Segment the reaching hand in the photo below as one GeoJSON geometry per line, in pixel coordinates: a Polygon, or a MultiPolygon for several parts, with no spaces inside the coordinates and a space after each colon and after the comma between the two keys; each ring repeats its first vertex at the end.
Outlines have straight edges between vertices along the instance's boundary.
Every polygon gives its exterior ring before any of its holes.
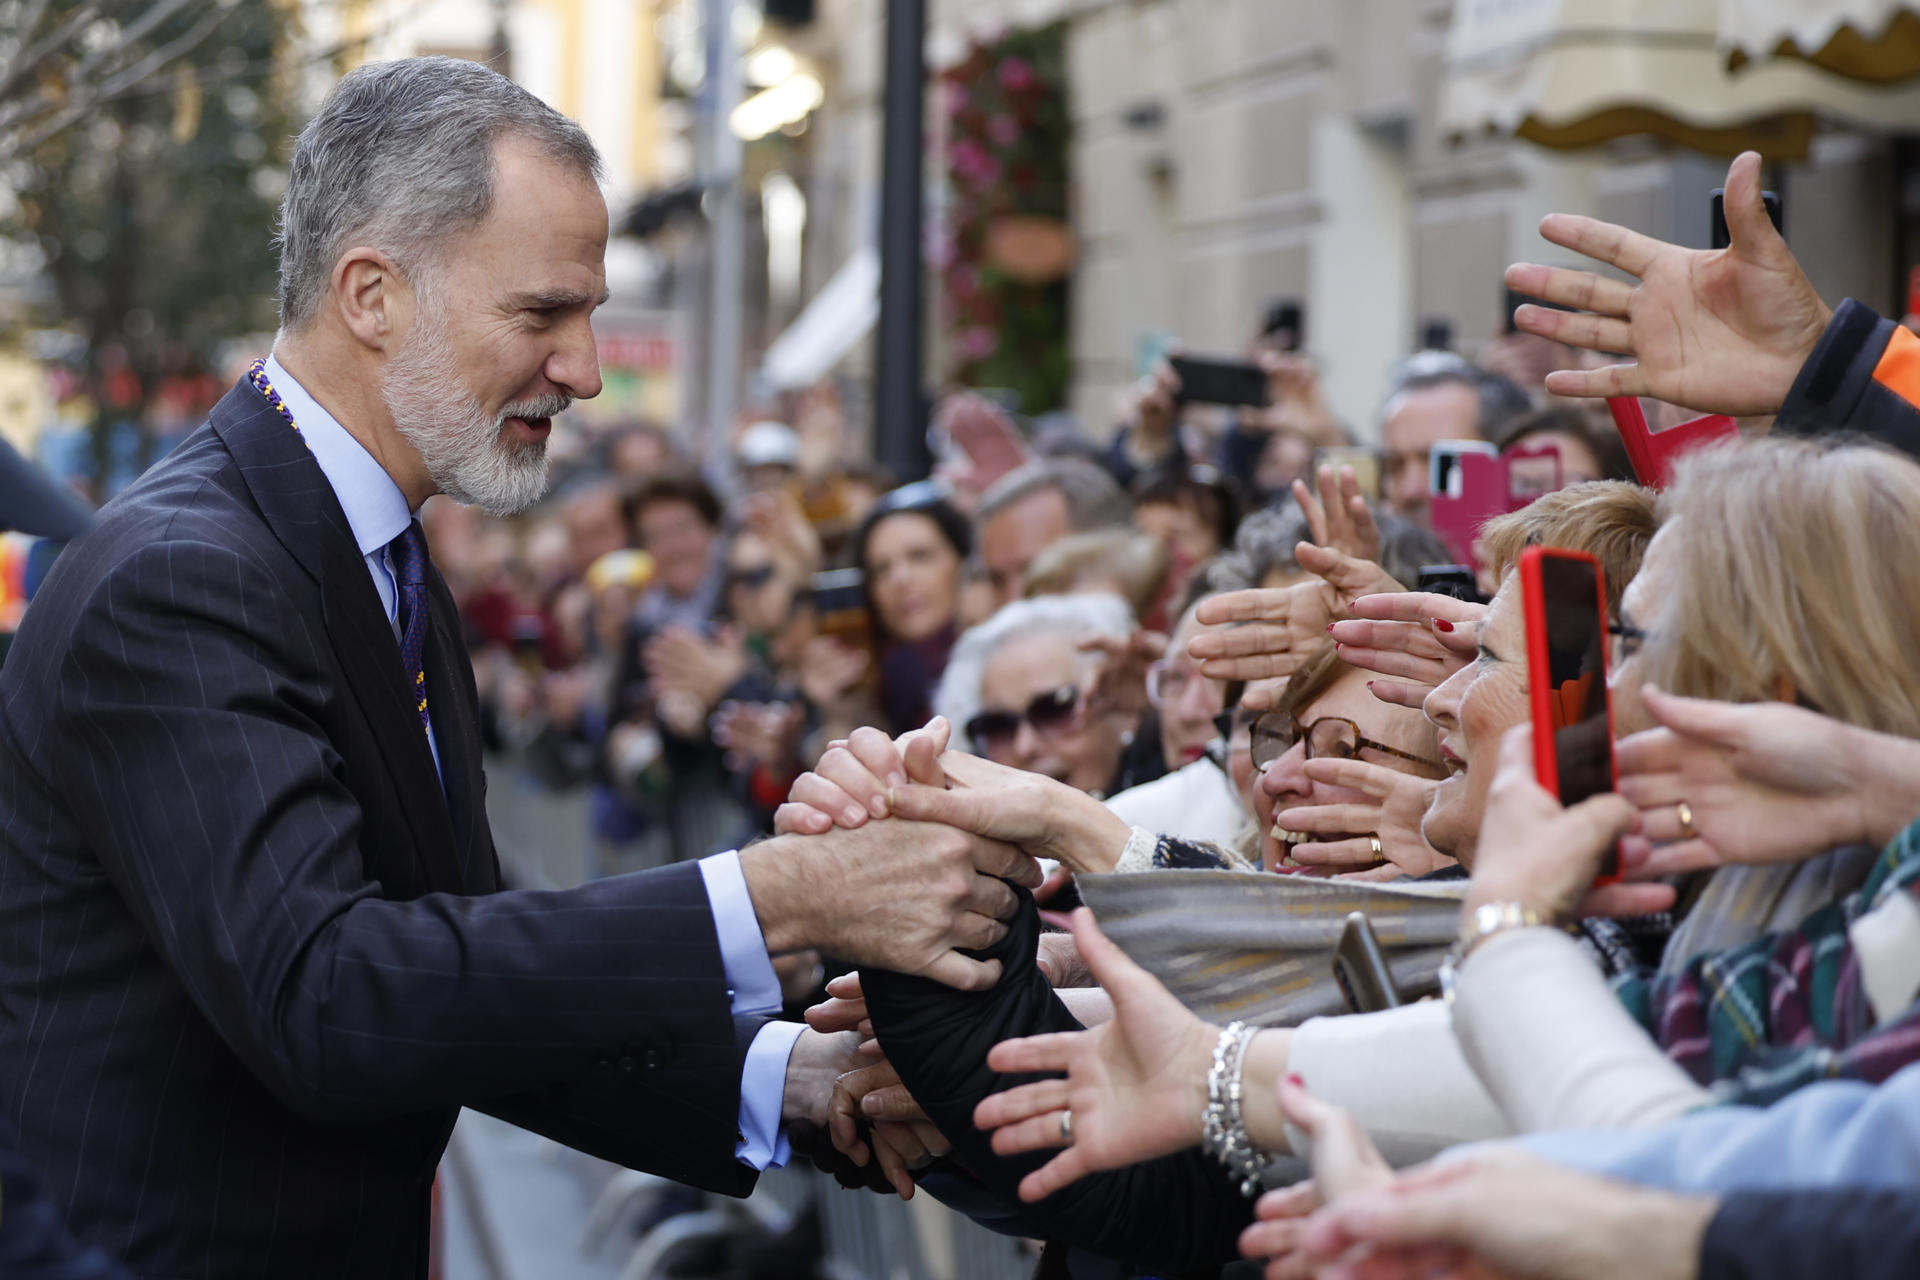
{"type": "Polygon", "coordinates": [[[974,392],[962,392],[945,397],[937,412],[937,421],[956,450],[965,458],[965,464],[953,478],[963,493],[976,497],[992,486],[994,482],[1027,461],[1031,453],[1012,421],[996,403],[974,392]]]}
{"type": "Polygon", "coordinates": [[[1884,843],[1920,809],[1920,787],[1900,782],[1913,777],[1911,761],[1920,751],[1911,740],[1860,729],[1785,702],[1735,704],[1679,697],[1645,686],[1642,701],[1663,727],[1628,737],[1617,746],[1621,794],[1641,810],[1641,836],[1654,843],[1636,874],[1661,875],[1734,863],[1765,863],[1800,859],[1848,842],[1884,843]],[[1875,771],[1891,785],[1873,783],[1866,766],[1906,760],[1910,767],[1875,771]],[[1684,803],[1695,834],[1688,836],[1680,818],[1684,803]]]}
{"type": "Polygon", "coordinates": [[[1120,421],[1132,426],[1135,442],[1143,454],[1157,455],[1166,451],[1171,446],[1174,428],[1179,420],[1181,380],[1167,360],[1156,361],[1151,372],[1121,394],[1120,421]]]}
{"type": "Polygon", "coordinates": [[[812,947],[855,964],[926,977],[963,990],[984,990],[1000,980],[1001,962],[975,960],[959,953],[987,948],[1003,938],[1019,903],[1008,882],[1034,888],[1042,882],[1038,863],[1010,846],[947,828],[891,819],[811,836],[783,835],[742,848],[738,860],[770,954],[812,947]]]}
{"type": "Polygon", "coordinates": [[[1666,885],[1620,884],[1590,889],[1605,851],[1636,824],[1636,811],[1625,799],[1611,793],[1594,796],[1567,809],[1535,779],[1532,725],[1524,723],[1509,730],[1502,739],[1497,771],[1490,788],[1463,915],[1490,903],[1519,902],[1553,921],[1588,915],[1632,915],[1664,910],[1673,903],[1673,890],[1666,885]]]}
{"type": "Polygon", "coordinates": [[[989,1068],[1005,1073],[1064,1072],[1067,1077],[1025,1084],[988,1097],[975,1110],[977,1126],[993,1130],[993,1149],[1004,1155],[1062,1146],[1062,1113],[1070,1111],[1072,1144],[1021,1182],[1019,1195],[1028,1202],[1040,1200],[1088,1173],[1117,1168],[1198,1144],[1216,1030],[1191,1014],[1157,980],[1136,965],[1100,932],[1089,911],[1076,911],[1073,930],[1089,970],[1114,1000],[1115,1019],[1089,1031],[1053,1034],[1003,1042],[988,1054],[989,1068]]]}
{"type": "Polygon", "coordinates": [[[1330,632],[1345,662],[1397,679],[1373,682],[1368,687],[1380,701],[1418,709],[1428,693],[1472,660],[1477,651],[1477,626],[1487,607],[1434,593],[1399,592],[1361,596],[1350,605],[1351,617],[1334,623],[1330,632]]]}
{"type": "Polygon", "coordinates": [[[939,764],[948,786],[910,784],[892,789],[893,812],[902,817],[957,828],[988,839],[1014,845],[1035,856],[1054,859],[1076,872],[1108,872],[1117,862],[1132,832],[1128,824],[1091,796],[1045,776],[999,764],[963,753],[950,751],[941,756],[939,764]]]}
{"type": "Polygon", "coordinates": [[[1270,403],[1264,408],[1248,410],[1240,416],[1245,429],[1264,433],[1286,431],[1300,434],[1316,446],[1331,447],[1345,442],[1337,419],[1327,404],[1315,363],[1310,356],[1261,351],[1255,361],[1267,372],[1270,403]]]}
{"type": "Polygon", "coordinates": [[[1438,781],[1357,759],[1317,758],[1305,762],[1305,773],[1316,782],[1365,794],[1370,801],[1296,807],[1275,814],[1275,823],[1297,836],[1341,836],[1331,841],[1295,841],[1289,855],[1296,863],[1333,872],[1356,872],[1380,865],[1368,835],[1378,838],[1387,865],[1397,875],[1418,876],[1455,863],[1435,850],[1423,839],[1421,821],[1438,781]]]}
{"type": "Polygon", "coordinates": [[[1303,1247],[1309,1216],[1326,1203],[1391,1184],[1394,1173],[1369,1136],[1349,1112],[1312,1096],[1294,1077],[1279,1083],[1276,1096],[1282,1114],[1311,1139],[1312,1180],[1261,1196],[1255,1207],[1256,1222],[1240,1235],[1241,1253],[1249,1259],[1267,1259],[1267,1277],[1312,1276],[1313,1270],[1303,1247]]]}
{"type": "Polygon", "coordinates": [[[1317,471],[1318,497],[1303,479],[1295,478],[1291,491],[1307,519],[1311,541],[1319,546],[1330,547],[1354,559],[1376,563],[1380,557],[1380,534],[1370,509],[1360,491],[1356,474],[1351,466],[1342,466],[1336,479],[1334,467],[1322,465],[1317,471]]]}
{"type": "Polygon", "coordinates": [[[1637,287],[1589,272],[1516,264],[1505,273],[1509,287],[1543,300],[1581,309],[1577,314],[1524,305],[1514,315],[1517,328],[1575,346],[1634,357],[1634,362],[1592,370],[1561,370],[1547,375],[1546,390],[1564,396],[1649,396],[1697,410],[1738,416],[1776,413],[1831,317],[1765,212],[1759,190],[1761,157],[1748,151],[1732,161],[1725,185],[1725,210],[1732,244],[1722,251],[1693,251],[1585,217],[1555,214],[1543,220],[1540,231],[1547,240],[1613,266],[1640,279],[1637,287]]]}
{"type": "Polygon", "coordinates": [[[855,1030],[864,1038],[871,1038],[874,1033],[859,975],[855,972],[838,976],[825,985],[829,999],[807,1009],[804,1016],[808,1025],[824,1034],[855,1030]]]}
{"type": "Polygon", "coordinates": [[[1152,664],[1166,656],[1169,640],[1165,634],[1142,629],[1122,638],[1096,634],[1082,637],[1077,646],[1084,652],[1097,652],[1103,655],[1089,699],[1090,705],[1101,710],[1133,714],[1145,713],[1149,706],[1146,687],[1147,671],[1152,664]]]}
{"type": "Polygon", "coordinates": [[[952,1148],[907,1092],[892,1064],[883,1058],[875,1063],[849,1071],[837,1078],[828,1109],[828,1127],[835,1147],[861,1168],[869,1159],[867,1138],[887,1180],[903,1201],[914,1198],[913,1174],[952,1148]]]}
{"type": "Polygon", "coordinates": [[[936,787],[946,785],[938,762],[950,735],[950,724],[942,717],[934,717],[924,728],[910,731],[895,741],[874,727],[857,728],[845,741],[831,744],[812,770],[800,776],[790,789],[788,800],[774,812],[775,833],[820,834],[836,826],[853,830],[872,818],[888,817],[887,790],[912,780],[936,787]]]}
{"type": "Polygon", "coordinates": [[[1318,577],[1284,588],[1256,588],[1226,593],[1203,600],[1196,609],[1196,620],[1208,628],[1194,637],[1188,648],[1206,676],[1228,680],[1252,680],[1291,675],[1328,641],[1328,627],[1359,598],[1375,592],[1398,592],[1403,588],[1374,563],[1356,559],[1339,551],[1302,541],[1295,550],[1299,564],[1318,577]]]}
{"type": "Polygon", "coordinates": [[[1473,1280],[1608,1280],[1624,1276],[1656,1280],[1694,1280],[1704,1233],[1718,1206],[1715,1199],[1645,1189],[1576,1172],[1500,1145],[1439,1165],[1428,1165],[1331,1201],[1299,1231],[1303,1269],[1278,1274],[1307,1276],[1338,1260],[1347,1261],[1338,1274],[1380,1280],[1443,1277],[1473,1280]]]}

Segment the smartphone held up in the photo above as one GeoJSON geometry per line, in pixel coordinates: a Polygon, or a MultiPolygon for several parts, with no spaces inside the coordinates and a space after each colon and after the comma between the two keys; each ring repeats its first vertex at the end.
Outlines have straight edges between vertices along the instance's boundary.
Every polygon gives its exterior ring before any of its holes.
{"type": "MultiPolygon", "coordinates": [[[[1539,783],[1568,806],[1617,789],[1607,660],[1608,612],[1601,566],[1593,556],[1571,551],[1533,546],[1524,552],[1519,565],[1526,624],[1530,695],[1536,773],[1539,783]]],[[[1618,850],[1609,850],[1594,883],[1607,884],[1620,880],[1618,850]]]]}

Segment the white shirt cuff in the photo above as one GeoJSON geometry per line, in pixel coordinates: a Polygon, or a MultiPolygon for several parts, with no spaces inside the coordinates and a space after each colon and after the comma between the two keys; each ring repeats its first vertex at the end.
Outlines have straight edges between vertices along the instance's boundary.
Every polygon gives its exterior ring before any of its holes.
{"type": "Polygon", "coordinates": [[[773,1014],[782,1008],[781,991],[735,850],[706,857],[698,863],[709,899],[731,999],[731,1011],[734,1015],[773,1014]]]}
{"type": "Polygon", "coordinates": [[[750,1045],[742,1071],[736,1159],[757,1171],[785,1166],[791,1155],[790,1144],[780,1125],[788,1060],[805,1024],[779,1021],[766,1023],[750,1045]]]}

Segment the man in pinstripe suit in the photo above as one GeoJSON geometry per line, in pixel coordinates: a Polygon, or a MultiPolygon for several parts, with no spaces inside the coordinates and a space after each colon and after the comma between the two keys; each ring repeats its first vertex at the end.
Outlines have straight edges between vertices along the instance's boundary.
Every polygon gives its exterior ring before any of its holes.
{"type": "Polygon", "coordinates": [[[458,1107],[473,1106],[622,1162],[737,1195],[785,1154],[784,1121],[818,1116],[852,1045],[757,1016],[779,1004],[769,954],[807,947],[977,988],[997,971],[957,953],[1001,938],[1014,901],[1004,879],[1038,881],[1029,859],[943,829],[888,822],[830,837],[780,837],[741,852],[558,893],[503,893],[483,808],[473,686],[450,596],[431,565],[413,512],[435,491],[506,513],[542,492],[550,417],[600,386],[588,316],[603,299],[607,220],[593,147],[575,125],[474,63],[422,59],[364,67],[345,78],[298,141],[282,215],[282,329],[273,352],[214,409],[210,422],[106,509],[49,577],[0,676],[0,1104],[76,1234],[150,1277],[417,1277],[425,1273],[428,1188],[458,1107]]]}

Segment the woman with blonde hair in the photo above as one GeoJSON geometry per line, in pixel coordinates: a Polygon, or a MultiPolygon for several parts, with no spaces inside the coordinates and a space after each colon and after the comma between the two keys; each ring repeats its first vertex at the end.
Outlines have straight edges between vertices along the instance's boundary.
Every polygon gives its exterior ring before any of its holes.
{"type": "MultiPolygon", "coordinates": [[[[1841,862],[1872,874],[1852,895],[1815,900],[1797,925],[1729,946],[1696,950],[1686,964],[1612,994],[1596,967],[1553,923],[1570,913],[1632,809],[1612,796],[1548,820],[1558,807],[1531,779],[1530,753],[1518,742],[1508,749],[1504,802],[1484,823],[1466,907],[1468,951],[1455,976],[1455,1000],[1425,1041],[1368,1034],[1367,1025],[1424,1016],[1408,1009],[1342,1020],[1353,1052],[1322,1054],[1316,1071],[1297,1060],[1295,1033],[1268,1030],[1246,1039],[1240,1079],[1248,1142],[1265,1151],[1286,1151],[1289,1138],[1271,1101],[1278,1080],[1294,1074],[1345,1104],[1403,1160],[1508,1129],[1635,1126],[1659,1122],[1708,1100],[1707,1081],[1735,1100],[1815,1078],[1826,1066],[1865,1073],[1887,1065],[1848,1056],[1849,1046],[1912,1000],[1913,984],[1894,981],[1920,952],[1920,921],[1879,916],[1907,907],[1905,888],[1920,883],[1920,833],[1903,833],[1878,860],[1826,852],[1834,843],[1885,839],[1890,832],[1835,816],[1888,809],[1877,797],[1821,797],[1820,820],[1751,835],[1748,857],[1771,865],[1715,873],[1715,886],[1751,873],[1819,871],[1829,889],[1845,883],[1841,862]],[[1462,1076],[1442,1059],[1464,1046],[1473,1073],[1462,1076]],[[1475,912],[1499,906],[1501,919],[1485,925],[1475,912]],[[1584,843],[1568,837],[1584,821],[1584,843]]],[[[1775,744],[1775,752],[1849,752],[1862,731],[1920,736],[1920,673],[1908,659],[1920,641],[1920,465],[1878,449],[1768,440],[1694,456],[1659,504],[1663,524],[1623,602],[1615,714],[1632,719],[1649,675],[1678,692],[1752,702],[1793,699],[1792,715],[1832,717],[1850,732],[1775,744]]],[[[981,1105],[978,1122],[1002,1128],[995,1150],[1035,1152],[1063,1145],[1050,1115],[1071,1100],[1074,1139],[1068,1152],[1028,1178],[1022,1194],[1037,1199],[1085,1173],[1175,1151],[1200,1139],[1198,1120],[1219,1032],[1164,1001],[1157,982],[1133,970],[1115,1022],[1085,1033],[1001,1046],[989,1061],[999,1071],[1067,1072],[1057,1086],[1016,1088],[981,1105]]],[[[1652,840],[1689,840],[1711,797],[1698,817],[1672,795],[1642,803],[1644,834],[1652,840]]],[[[1627,885],[1631,905],[1644,909],[1668,894],[1661,886],[1627,885]]],[[[1797,897],[1748,883],[1734,897],[1781,902],[1797,897]]],[[[1500,635],[1498,601],[1480,631],[1481,643],[1511,643],[1500,635]]],[[[1081,951],[1094,964],[1113,953],[1091,929],[1081,951]]],[[[1854,777],[1837,757],[1826,774],[1854,777]]],[[[1740,861],[1740,848],[1721,848],[1721,861],[1740,861]]],[[[1648,700],[1672,714],[1666,694],[1648,700]]]]}

